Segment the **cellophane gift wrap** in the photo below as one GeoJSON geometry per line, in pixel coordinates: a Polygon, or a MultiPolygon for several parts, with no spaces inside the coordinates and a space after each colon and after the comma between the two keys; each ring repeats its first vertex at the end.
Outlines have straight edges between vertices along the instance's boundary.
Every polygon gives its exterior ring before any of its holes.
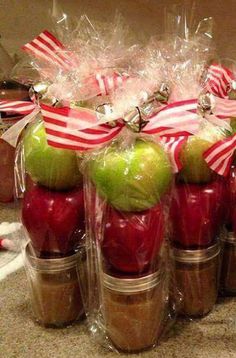
{"type": "Polygon", "coordinates": [[[28,100],[28,87],[17,82],[12,80],[12,69],[14,66],[14,61],[4,48],[0,45],[0,103],[2,103],[2,107],[0,110],[0,203],[7,203],[13,201],[14,195],[14,159],[15,149],[1,137],[4,133],[6,131],[19,120],[22,118],[22,114],[12,113],[5,110],[4,106],[7,107],[6,101],[10,100],[15,101],[24,100],[28,100]]]}
{"type": "MultiPolygon", "coordinates": [[[[210,91],[208,60],[212,57],[211,36],[212,19],[203,19],[192,33],[184,16],[179,16],[176,27],[178,35],[166,41],[166,56],[168,65],[168,77],[170,81],[171,94],[169,99],[170,103],[177,101],[183,102],[198,119],[198,127],[196,131],[186,138],[178,154],[181,164],[181,168],[175,179],[175,188],[171,199],[170,210],[170,238],[172,245],[172,258],[175,264],[175,276],[177,288],[182,293],[182,303],[179,314],[188,318],[196,318],[204,316],[211,311],[217,299],[218,294],[221,257],[221,247],[220,238],[225,220],[227,191],[227,186],[224,176],[212,169],[211,163],[207,160],[213,145],[227,138],[230,128],[228,121],[223,119],[220,114],[221,106],[215,100],[210,91]],[[183,30],[182,35],[179,37],[179,30],[183,30]]],[[[175,22],[175,13],[169,16],[173,30],[175,22]]]]}
{"type": "Polygon", "coordinates": [[[85,307],[89,329],[93,337],[106,347],[115,351],[136,352],[156,346],[173,322],[181,299],[174,281],[173,264],[169,256],[168,214],[170,205],[174,174],[179,168],[179,162],[176,158],[179,148],[182,143],[182,134],[189,135],[199,126],[194,114],[187,122],[184,117],[188,114],[185,107],[181,107],[177,104],[168,104],[168,86],[166,86],[166,62],[161,55],[157,58],[151,46],[140,50],[140,62],[122,87],[113,90],[108,101],[97,107],[98,124],[102,123],[94,134],[94,147],[85,155],[81,165],[84,181],[87,232],[86,239],[88,280],[86,288],[88,293],[85,307]],[[101,130],[111,135],[102,137],[101,130]]]}
{"type": "Polygon", "coordinates": [[[83,187],[83,178],[79,168],[83,154],[76,134],[83,124],[84,118],[90,118],[92,111],[90,102],[97,103],[106,97],[111,87],[117,87],[126,80],[135,47],[126,44],[124,38],[128,28],[123,27],[120,17],[115,18],[113,32],[105,37],[107,25],[92,24],[85,15],[77,23],[77,28],[70,34],[66,33],[64,45],[50,31],[44,31],[35,39],[24,45],[23,49],[31,54],[33,58],[30,62],[34,70],[29,72],[29,63],[25,62],[15,70],[15,76],[23,81],[32,81],[31,95],[33,110],[26,116],[6,135],[16,142],[22,127],[25,132],[18,144],[17,149],[15,174],[17,182],[16,191],[18,197],[22,198],[21,220],[24,227],[26,240],[23,248],[26,271],[28,278],[34,317],[39,323],[47,327],[61,327],[76,322],[84,316],[84,311],[78,275],[84,283],[86,270],[84,196],[83,187]],[[38,76],[38,83],[31,79],[31,73],[35,77],[35,69],[38,76]]]}
{"type": "Polygon", "coordinates": [[[224,178],[226,185],[226,195],[224,195],[224,206],[223,204],[225,223],[225,231],[221,234],[222,252],[222,261],[220,285],[221,293],[225,295],[235,295],[236,289],[235,278],[236,280],[235,259],[235,247],[236,242],[235,237],[235,147],[236,140],[235,137],[235,119],[236,115],[235,88],[235,61],[228,59],[219,59],[210,64],[205,80],[206,88],[211,95],[215,108],[214,110],[221,119],[221,121],[226,121],[229,127],[225,137],[214,144],[206,153],[205,157],[208,164],[215,173],[219,174],[224,178]]]}

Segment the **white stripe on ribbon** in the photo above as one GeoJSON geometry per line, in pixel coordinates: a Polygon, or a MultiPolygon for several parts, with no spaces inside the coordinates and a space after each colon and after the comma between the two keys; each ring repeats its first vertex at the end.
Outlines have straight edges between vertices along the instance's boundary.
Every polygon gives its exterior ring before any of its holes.
{"type": "Polygon", "coordinates": [[[22,49],[30,52],[37,57],[40,57],[49,62],[55,64],[55,62],[60,66],[68,70],[73,66],[73,63],[70,56],[65,52],[64,47],[52,34],[47,31],[44,31],[38,36],[30,42],[24,45],[22,49]],[[57,46],[59,42],[60,46],[57,46]]]}
{"type": "MultiPolygon", "coordinates": [[[[80,130],[69,129],[68,127],[60,127],[60,128],[55,124],[50,123],[45,121],[44,123],[45,127],[46,128],[53,131],[58,131],[58,133],[60,133],[64,136],[69,135],[73,135],[73,136],[78,138],[79,139],[84,139],[88,141],[91,141],[98,138],[98,135],[96,131],[95,130],[88,133],[80,130]]],[[[99,135],[99,139],[102,140],[106,141],[107,136],[113,132],[117,131],[117,128],[111,128],[110,130],[105,133],[100,133],[99,135]]]]}
{"type": "Polygon", "coordinates": [[[115,71],[113,75],[108,75],[106,76],[99,73],[96,74],[95,78],[100,91],[100,95],[109,95],[109,93],[121,86],[123,85],[123,83],[130,77],[126,74],[117,74],[115,71]]]}
{"type": "Polygon", "coordinates": [[[209,68],[213,73],[217,74],[221,74],[221,77],[224,77],[226,81],[226,82],[230,82],[232,79],[232,74],[230,70],[228,69],[226,69],[221,66],[217,64],[212,64],[209,68]],[[228,73],[229,71],[230,75],[228,73]]]}
{"type": "Polygon", "coordinates": [[[28,114],[34,110],[35,106],[35,104],[31,102],[23,101],[1,101],[0,99],[0,112],[10,112],[22,114],[28,114]]]}
{"type": "Polygon", "coordinates": [[[186,101],[176,102],[176,104],[167,105],[166,107],[156,114],[149,119],[149,122],[144,129],[145,133],[146,132],[153,130],[158,126],[159,128],[162,127],[176,128],[176,129],[184,131],[188,131],[190,133],[194,133],[198,130],[199,126],[198,114],[196,113],[197,109],[197,100],[188,100],[186,101]]]}
{"type": "MultiPolygon", "coordinates": [[[[107,122],[107,118],[104,116],[101,121],[97,117],[96,112],[89,112],[88,120],[86,126],[86,113],[88,110],[83,108],[68,110],[66,111],[62,108],[55,108],[42,105],[42,113],[44,120],[46,130],[47,138],[49,145],[59,148],[64,148],[83,151],[96,148],[107,143],[116,137],[125,125],[118,122],[116,127],[100,124],[107,122]]],[[[181,166],[179,159],[179,152],[187,137],[175,137],[180,133],[188,130],[188,126],[191,121],[191,129],[193,128],[192,124],[195,120],[195,125],[197,128],[199,122],[198,117],[195,113],[184,111],[187,107],[193,109],[196,101],[191,101],[195,103],[190,104],[185,101],[176,103],[176,107],[172,104],[168,108],[172,116],[171,121],[167,112],[164,116],[164,110],[151,118],[151,126],[152,134],[158,134],[159,139],[169,152],[172,165],[175,172],[179,170],[181,166]],[[181,121],[176,123],[176,118],[180,120],[182,116],[186,116],[187,120],[181,121]],[[164,135],[168,135],[168,138],[159,138],[164,135]],[[161,119],[159,124],[159,114],[161,119]],[[177,113],[175,113],[175,108],[177,113]]],[[[149,130],[148,125],[143,129],[143,133],[148,133],[149,130]]]]}
{"type": "Polygon", "coordinates": [[[213,108],[213,113],[218,116],[229,117],[231,117],[236,116],[236,101],[223,98],[216,97],[214,98],[215,104],[215,108],[213,108]]]}
{"type": "Polygon", "coordinates": [[[96,79],[98,83],[99,88],[101,93],[101,95],[106,95],[106,89],[105,84],[102,78],[101,74],[97,73],[99,74],[96,74],[96,79]]]}
{"type": "Polygon", "coordinates": [[[182,163],[180,162],[179,155],[183,145],[187,142],[188,137],[184,136],[179,136],[181,137],[162,137],[160,140],[160,142],[164,147],[169,155],[170,161],[172,165],[173,171],[175,173],[177,173],[182,167],[182,163]]]}
{"type": "Polygon", "coordinates": [[[235,149],[236,149],[236,135],[233,135],[233,136],[225,139],[216,143],[203,154],[204,158],[207,163],[211,169],[215,171],[219,174],[225,176],[228,174],[233,157],[235,149]]]}
{"type": "Polygon", "coordinates": [[[205,89],[210,92],[219,97],[223,98],[227,98],[228,96],[228,90],[230,87],[231,82],[234,78],[233,74],[230,70],[223,67],[219,65],[213,64],[208,69],[206,82],[205,89]]]}

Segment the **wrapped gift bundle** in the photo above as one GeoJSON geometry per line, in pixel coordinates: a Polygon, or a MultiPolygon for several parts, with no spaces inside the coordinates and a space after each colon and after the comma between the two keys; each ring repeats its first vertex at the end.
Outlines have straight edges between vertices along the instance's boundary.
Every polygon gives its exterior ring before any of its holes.
{"type": "MultiPolygon", "coordinates": [[[[144,45],[139,45],[119,15],[114,18],[113,25],[93,23],[84,15],[74,26],[58,12],[53,13],[57,36],[46,30],[22,48],[30,57],[14,67],[13,76],[22,86],[31,86],[28,99],[8,97],[0,100],[1,119],[6,127],[11,114],[16,122],[0,136],[5,146],[12,146],[11,161],[15,163],[15,197],[21,201],[21,218],[25,232],[23,250],[34,318],[45,327],[62,327],[81,320],[86,315],[90,336],[107,348],[117,352],[137,352],[156,346],[174,323],[178,315],[189,319],[203,317],[211,311],[217,299],[220,282],[223,293],[236,293],[235,242],[235,181],[236,171],[234,162],[236,105],[235,98],[235,70],[233,64],[209,61],[215,56],[212,44],[212,19],[204,19],[198,24],[189,23],[184,12],[178,12],[166,12],[166,28],[164,37],[153,38],[144,45]]],[[[8,173],[0,171],[0,176],[8,178],[8,173]]]]}
{"type": "Polygon", "coordinates": [[[209,92],[214,96],[214,100],[218,105],[219,111],[224,112],[219,114],[224,116],[230,125],[230,129],[227,134],[227,138],[219,141],[208,150],[206,154],[206,159],[209,165],[216,173],[220,174],[225,177],[227,191],[224,199],[225,227],[225,233],[221,236],[222,246],[222,259],[221,278],[220,282],[221,288],[221,292],[226,295],[235,295],[236,290],[235,279],[235,266],[234,262],[235,254],[235,183],[235,167],[234,163],[235,149],[235,87],[235,66],[234,61],[226,59],[214,64],[209,67],[208,74],[206,78],[206,86],[209,92]]]}
{"type": "MultiPolygon", "coordinates": [[[[105,36],[107,26],[93,26],[85,15],[80,20],[74,34],[67,38],[68,42],[64,46],[51,32],[45,31],[22,48],[34,57],[30,62],[34,71],[25,62],[15,70],[15,75],[20,81],[33,84],[30,92],[31,102],[1,102],[1,109],[27,114],[3,135],[4,139],[17,147],[16,156],[16,193],[18,198],[22,198],[22,219],[27,239],[23,249],[27,274],[32,295],[32,307],[36,320],[45,326],[62,326],[70,324],[82,317],[84,312],[78,278],[78,271],[83,282],[86,268],[86,255],[84,246],[85,230],[83,180],[79,167],[84,149],[88,150],[86,136],[91,143],[91,148],[96,140],[90,139],[98,133],[97,128],[85,129],[81,139],[79,132],[90,120],[90,126],[94,128],[95,113],[92,106],[97,107],[106,100],[111,90],[120,86],[129,76],[130,65],[133,60],[135,64],[134,53],[138,52],[139,46],[124,43],[128,28],[124,27],[119,16],[114,20],[114,33],[105,36]],[[36,68],[37,72],[38,83],[34,82],[36,68]]],[[[104,123],[100,136],[112,138],[113,133],[108,132],[104,123]]]]}
{"type": "MultiPolygon", "coordinates": [[[[170,101],[182,100],[189,101],[196,99],[196,114],[198,118],[198,129],[189,137],[180,149],[179,156],[182,166],[175,179],[175,188],[171,199],[170,212],[170,235],[173,251],[173,259],[175,263],[175,272],[176,284],[182,295],[182,303],[179,314],[191,318],[204,316],[212,309],[217,299],[219,278],[220,256],[220,245],[219,238],[224,221],[224,202],[226,194],[226,182],[211,169],[205,161],[204,154],[211,146],[219,140],[226,138],[226,134],[229,127],[225,122],[218,119],[212,111],[211,99],[203,84],[204,71],[211,52],[211,19],[204,19],[198,26],[194,33],[183,33],[179,36],[182,21],[178,22],[178,36],[174,36],[167,45],[171,54],[170,58],[169,75],[172,90],[170,101]]],[[[172,30],[174,28],[172,20],[172,30]]]]}

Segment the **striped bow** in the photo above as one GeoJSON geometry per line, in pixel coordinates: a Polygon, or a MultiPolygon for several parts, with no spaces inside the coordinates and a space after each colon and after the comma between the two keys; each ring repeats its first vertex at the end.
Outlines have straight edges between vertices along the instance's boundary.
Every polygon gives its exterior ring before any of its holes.
{"type": "Polygon", "coordinates": [[[203,155],[205,160],[211,169],[213,170],[220,175],[225,176],[227,176],[230,170],[231,165],[233,160],[233,156],[236,148],[236,134],[216,143],[207,150],[203,155]]]}
{"type": "MultiPolygon", "coordinates": [[[[34,39],[30,42],[24,45],[22,49],[37,58],[39,58],[53,66],[58,66],[62,70],[66,72],[76,69],[80,62],[75,53],[71,51],[67,51],[62,43],[53,35],[49,31],[45,30],[34,39]]],[[[124,83],[128,78],[128,74],[124,73],[121,74],[115,71],[112,75],[106,76],[102,74],[98,73],[96,75],[92,76],[93,92],[99,95],[108,95],[111,91],[116,89],[124,83]]],[[[84,84],[85,86],[89,83],[91,86],[91,77],[86,80],[84,84]]]]}
{"type": "Polygon", "coordinates": [[[231,87],[231,83],[234,79],[234,75],[230,70],[223,66],[216,64],[211,64],[207,70],[207,73],[204,87],[206,91],[207,91],[218,97],[223,98],[228,98],[228,93],[231,87]]]}
{"type": "MultiPolygon", "coordinates": [[[[117,119],[115,127],[106,122],[109,120],[104,116],[104,118],[99,117],[95,111],[80,107],[76,109],[72,109],[68,107],[59,108],[48,106],[44,104],[37,105],[29,102],[22,102],[20,108],[16,103],[9,101],[7,107],[5,102],[0,104],[0,110],[14,112],[22,110],[26,116],[4,133],[2,137],[12,145],[16,146],[20,134],[23,128],[33,120],[40,111],[43,117],[47,140],[49,145],[57,148],[84,151],[95,149],[99,146],[107,144],[117,136],[125,126],[123,119],[117,119]]],[[[163,106],[160,111],[150,116],[147,124],[142,130],[143,134],[157,135],[161,144],[165,147],[170,156],[174,172],[176,172],[182,168],[179,158],[179,153],[182,146],[187,140],[188,136],[194,133],[198,130],[199,120],[196,112],[197,100],[187,100],[163,106]]]]}
{"type": "MultiPolygon", "coordinates": [[[[27,115],[32,112],[35,108],[37,106],[33,103],[28,101],[18,101],[0,100],[0,112],[7,112],[25,115],[27,115]]],[[[4,119],[5,118],[1,119],[4,120],[4,119]]]]}
{"type": "Polygon", "coordinates": [[[26,44],[22,47],[23,50],[30,53],[32,55],[45,61],[50,63],[55,66],[56,65],[65,70],[69,70],[76,65],[76,61],[72,55],[72,53],[66,52],[64,45],[55,37],[48,31],[46,29],[30,42],[26,44]]]}
{"type": "MultiPolygon", "coordinates": [[[[228,69],[220,65],[214,64],[209,67],[208,72],[207,78],[206,89],[217,97],[214,98],[215,102],[215,106],[214,113],[218,118],[230,120],[230,117],[236,117],[236,101],[228,99],[228,94],[231,87],[231,84],[235,77],[233,73],[228,69]]],[[[233,135],[225,139],[217,142],[206,151],[203,156],[206,162],[210,168],[218,174],[223,176],[227,176],[230,170],[231,165],[233,160],[234,153],[236,148],[236,136],[233,135]]]]}
{"type": "MultiPolygon", "coordinates": [[[[105,116],[103,118],[94,111],[83,108],[71,109],[67,107],[63,108],[56,108],[41,104],[41,110],[44,121],[48,144],[54,147],[59,148],[83,151],[95,149],[99,146],[109,143],[112,139],[116,138],[121,131],[125,126],[124,120],[120,119],[116,120],[115,126],[111,126],[105,116]]],[[[178,156],[183,144],[187,141],[188,136],[194,133],[198,130],[199,123],[198,116],[196,112],[197,100],[187,100],[163,106],[160,111],[150,116],[146,125],[141,131],[143,134],[158,135],[159,140],[169,153],[174,172],[179,171],[182,166],[178,156]]]]}
{"type": "MultiPolygon", "coordinates": [[[[112,139],[117,136],[125,125],[123,119],[116,119],[116,126],[109,125],[109,119],[105,116],[97,115],[96,111],[91,110],[80,107],[76,109],[72,109],[67,107],[61,108],[57,108],[41,104],[41,110],[45,125],[48,141],[50,145],[59,148],[64,148],[84,151],[96,148],[98,145],[105,144],[112,139]]],[[[196,107],[196,100],[190,100],[188,101],[183,101],[164,106],[159,112],[151,115],[148,119],[147,125],[142,129],[142,133],[147,134],[171,137],[187,136],[193,134],[198,130],[199,122],[197,113],[193,111],[196,107]]]]}

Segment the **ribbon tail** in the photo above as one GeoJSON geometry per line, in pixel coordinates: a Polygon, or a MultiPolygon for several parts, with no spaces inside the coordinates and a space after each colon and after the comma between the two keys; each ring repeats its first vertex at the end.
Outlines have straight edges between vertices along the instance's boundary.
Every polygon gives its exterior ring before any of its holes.
{"type": "Polygon", "coordinates": [[[26,126],[28,124],[33,121],[35,117],[40,111],[41,110],[37,107],[29,114],[20,120],[6,131],[1,137],[1,139],[2,139],[9,143],[11,146],[16,147],[18,142],[19,137],[22,131],[26,126]]]}
{"type": "Polygon", "coordinates": [[[160,142],[164,147],[168,153],[169,157],[172,167],[174,173],[178,173],[182,168],[182,164],[180,160],[180,153],[184,144],[187,142],[188,137],[186,136],[183,136],[179,137],[162,137],[160,138],[160,142]]]}
{"type": "Polygon", "coordinates": [[[229,172],[233,160],[233,156],[236,148],[236,135],[234,135],[224,140],[217,142],[206,151],[204,152],[203,156],[206,162],[210,168],[218,174],[223,176],[227,176],[229,172]]]}

